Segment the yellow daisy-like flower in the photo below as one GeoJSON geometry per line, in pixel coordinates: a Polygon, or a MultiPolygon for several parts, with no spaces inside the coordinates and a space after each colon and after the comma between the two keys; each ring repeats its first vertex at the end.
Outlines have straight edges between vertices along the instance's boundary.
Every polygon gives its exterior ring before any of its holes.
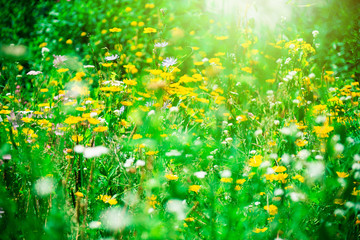
{"type": "Polygon", "coordinates": [[[268,228],[266,227],[263,228],[259,229],[261,228],[256,228],[252,231],[255,233],[265,232],[268,228]]]}
{"type": "Polygon", "coordinates": [[[304,181],[304,177],[298,174],[299,175],[297,175],[293,177],[292,178],[292,179],[300,181],[302,184],[304,181]]]}
{"type": "Polygon", "coordinates": [[[229,38],[228,36],[220,36],[216,37],[216,40],[225,40],[229,38]]]}
{"type": "Polygon", "coordinates": [[[87,118],[87,121],[91,124],[95,125],[100,123],[100,120],[93,118],[87,118]]]}
{"type": "Polygon", "coordinates": [[[173,174],[165,174],[165,178],[167,178],[169,180],[178,180],[178,176],[173,174]]]}
{"type": "Polygon", "coordinates": [[[120,32],[123,30],[119,28],[114,27],[116,28],[109,29],[110,32],[120,32]]]}
{"type": "Polygon", "coordinates": [[[221,180],[219,181],[226,183],[232,183],[233,181],[233,179],[231,178],[221,178],[221,180]]]}
{"type": "Polygon", "coordinates": [[[142,135],[140,134],[134,134],[132,138],[133,139],[135,140],[143,138],[142,137],[142,135]]]}
{"type": "Polygon", "coordinates": [[[158,31],[154,28],[148,27],[149,28],[144,28],[144,33],[155,33],[158,31]]]}
{"type": "Polygon", "coordinates": [[[69,69],[67,68],[61,68],[57,70],[57,72],[62,73],[69,71],[69,69]]]}
{"type": "Polygon", "coordinates": [[[120,102],[122,105],[127,106],[131,106],[134,104],[132,102],[128,101],[124,101],[120,102]]]}
{"type": "Polygon", "coordinates": [[[346,178],[350,175],[348,173],[342,172],[336,172],[339,178],[346,178]]]}
{"type": "Polygon", "coordinates": [[[287,170],[286,167],[282,166],[276,166],[272,168],[276,173],[280,173],[286,171],[287,170]]]}
{"type": "Polygon", "coordinates": [[[253,167],[258,167],[260,166],[262,162],[262,158],[264,158],[260,155],[257,155],[252,158],[250,158],[250,160],[249,165],[253,167]]]}
{"type": "Polygon", "coordinates": [[[97,132],[104,132],[108,130],[108,127],[106,126],[101,126],[94,128],[94,130],[92,131],[97,132]]]}
{"type": "Polygon", "coordinates": [[[159,152],[157,151],[149,151],[145,153],[147,156],[152,156],[157,154],[159,152]]]}
{"type": "Polygon", "coordinates": [[[236,180],[237,185],[238,184],[242,184],[241,185],[245,183],[246,181],[246,179],[240,179],[236,180]]]}
{"type": "Polygon", "coordinates": [[[101,65],[105,67],[110,67],[114,64],[112,63],[102,63],[101,65]]]}
{"type": "Polygon", "coordinates": [[[274,204],[273,206],[272,204],[268,206],[264,206],[264,209],[268,211],[270,215],[276,215],[278,213],[278,209],[274,204]]]}
{"type": "Polygon", "coordinates": [[[192,191],[198,193],[199,189],[200,191],[201,186],[199,185],[192,185],[189,187],[189,191],[192,191]]]}
{"type": "Polygon", "coordinates": [[[115,205],[119,202],[115,199],[112,198],[106,202],[109,203],[111,205],[115,205]]]}
{"type": "Polygon", "coordinates": [[[127,85],[129,85],[133,86],[137,85],[137,82],[134,80],[130,80],[126,79],[122,81],[127,85]]]}
{"type": "Polygon", "coordinates": [[[299,139],[295,141],[295,144],[300,147],[301,147],[305,146],[308,142],[309,141],[299,139]]]}
{"type": "Polygon", "coordinates": [[[10,114],[11,112],[11,110],[2,109],[0,112],[0,114],[10,114]]]}
{"type": "Polygon", "coordinates": [[[21,119],[22,121],[26,123],[31,123],[29,122],[35,121],[31,118],[25,117],[21,119]]]}
{"type": "Polygon", "coordinates": [[[79,135],[74,135],[71,137],[74,142],[79,142],[83,140],[84,139],[83,136],[79,135]]]}
{"type": "Polygon", "coordinates": [[[74,195],[81,198],[84,197],[84,194],[80,192],[76,192],[74,195]]]}

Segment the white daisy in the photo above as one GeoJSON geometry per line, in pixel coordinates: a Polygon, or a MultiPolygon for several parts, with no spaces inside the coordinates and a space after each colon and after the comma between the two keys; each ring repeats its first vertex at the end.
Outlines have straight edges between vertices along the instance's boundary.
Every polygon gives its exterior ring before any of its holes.
{"type": "Polygon", "coordinates": [[[169,44],[167,42],[163,42],[161,43],[155,43],[154,47],[155,46],[157,48],[162,48],[167,46],[169,44]]]}
{"type": "Polygon", "coordinates": [[[169,58],[168,56],[162,63],[162,66],[167,67],[167,68],[176,64],[177,63],[177,59],[172,57],[169,58]]]}
{"type": "Polygon", "coordinates": [[[119,58],[120,57],[116,54],[117,55],[113,55],[111,56],[105,57],[105,60],[110,61],[111,61],[115,60],[119,58]]]}
{"type": "Polygon", "coordinates": [[[42,72],[40,71],[36,71],[32,70],[28,72],[27,75],[35,75],[42,74],[42,72]]]}

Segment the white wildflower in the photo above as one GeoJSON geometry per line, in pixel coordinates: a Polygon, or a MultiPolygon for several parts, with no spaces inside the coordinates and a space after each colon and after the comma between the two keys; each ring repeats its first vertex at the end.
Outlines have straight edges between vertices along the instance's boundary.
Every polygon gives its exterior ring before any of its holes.
{"type": "Polygon", "coordinates": [[[35,185],[35,189],[38,195],[41,196],[46,196],[52,193],[54,189],[54,181],[52,178],[46,177],[47,178],[43,178],[36,181],[35,185]]]}
{"type": "Polygon", "coordinates": [[[231,173],[232,174],[230,170],[224,170],[220,172],[221,177],[223,178],[227,178],[231,177],[231,173]]]}
{"type": "Polygon", "coordinates": [[[169,58],[168,56],[167,58],[163,60],[162,65],[162,66],[167,67],[167,68],[176,64],[177,63],[177,59],[172,57],[169,58]]]}
{"type": "Polygon", "coordinates": [[[112,55],[104,58],[106,59],[104,60],[111,61],[118,59],[120,57],[116,54],[114,55],[112,55]]]}
{"type": "Polygon", "coordinates": [[[197,178],[201,179],[205,177],[207,174],[206,172],[202,171],[197,171],[199,172],[195,172],[194,174],[197,178]]]}
{"type": "Polygon", "coordinates": [[[74,152],[79,153],[83,153],[85,148],[84,146],[80,145],[76,145],[74,148],[74,152]]]}
{"type": "Polygon", "coordinates": [[[164,42],[166,41],[159,43],[155,43],[154,47],[155,45],[155,48],[163,48],[167,46],[168,44],[168,42],[164,42]]]}
{"type": "Polygon", "coordinates": [[[40,71],[36,71],[32,70],[28,72],[27,75],[38,75],[43,73],[40,71]]]}
{"type": "Polygon", "coordinates": [[[119,230],[130,224],[131,220],[130,216],[128,215],[124,209],[118,208],[109,208],[109,209],[103,212],[101,216],[101,222],[104,227],[109,230],[114,231],[114,232],[119,230]]]}
{"type": "Polygon", "coordinates": [[[168,157],[176,156],[180,156],[181,154],[181,152],[175,149],[171,149],[173,150],[169,150],[171,151],[164,154],[168,157]]]}
{"type": "Polygon", "coordinates": [[[171,213],[174,213],[179,221],[185,219],[186,215],[186,208],[187,210],[186,200],[185,202],[177,199],[172,199],[168,201],[166,205],[166,210],[171,213]]]}
{"type": "Polygon", "coordinates": [[[135,164],[135,165],[140,167],[145,166],[145,161],[141,160],[137,160],[135,164]]]}
{"type": "Polygon", "coordinates": [[[109,151],[109,149],[103,146],[95,146],[97,147],[93,147],[85,148],[83,152],[83,156],[86,158],[90,158],[99,157],[104,154],[107,154],[109,151]]]}

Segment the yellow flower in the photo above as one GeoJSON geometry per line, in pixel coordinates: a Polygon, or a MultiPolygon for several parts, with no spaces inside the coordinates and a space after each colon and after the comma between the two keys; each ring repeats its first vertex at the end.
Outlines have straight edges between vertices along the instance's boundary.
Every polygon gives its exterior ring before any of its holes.
{"type": "Polygon", "coordinates": [[[119,28],[114,27],[116,28],[109,29],[110,32],[120,32],[123,30],[119,28]]]}
{"type": "Polygon", "coordinates": [[[305,146],[308,142],[309,141],[298,139],[295,141],[295,144],[300,147],[301,147],[305,146]]]}
{"type": "Polygon", "coordinates": [[[75,109],[75,110],[80,111],[85,111],[87,109],[84,107],[78,107],[76,108],[75,109]]]}
{"type": "Polygon", "coordinates": [[[56,71],[60,73],[61,73],[69,71],[69,69],[67,68],[61,68],[56,71]]]}
{"type": "Polygon", "coordinates": [[[348,173],[342,172],[336,172],[339,178],[346,178],[350,175],[348,173]]]}
{"type": "Polygon", "coordinates": [[[185,218],[184,221],[188,222],[192,222],[195,221],[195,218],[191,217],[187,217],[189,218],[185,218]]]}
{"type": "Polygon", "coordinates": [[[265,231],[269,228],[265,227],[261,229],[260,228],[256,228],[252,231],[255,233],[265,232],[265,231]]]}
{"type": "Polygon", "coordinates": [[[225,40],[229,38],[228,36],[220,36],[216,37],[216,40],[225,40]]]}
{"type": "Polygon", "coordinates": [[[74,42],[70,39],[68,39],[66,42],[66,44],[70,45],[74,42]]]}
{"type": "Polygon", "coordinates": [[[267,210],[270,215],[276,215],[278,212],[278,208],[274,205],[270,204],[272,205],[266,206],[264,206],[264,209],[267,210]]]}
{"type": "Polygon", "coordinates": [[[0,112],[0,114],[9,114],[12,112],[10,110],[2,109],[0,112]]]}
{"type": "Polygon", "coordinates": [[[304,181],[304,177],[298,174],[299,175],[297,175],[293,177],[292,178],[292,179],[300,181],[302,184],[304,181]]]}
{"type": "Polygon", "coordinates": [[[31,118],[25,117],[21,119],[23,122],[28,123],[32,122],[34,120],[31,118]]]}
{"type": "Polygon", "coordinates": [[[79,142],[83,140],[84,139],[83,136],[79,135],[74,135],[73,134],[72,139],[74,142],[79,142]]]}
{"type": "Polygon", "coordinates": [[[115,199],[112,198],[106,202],[110,204],[110,205],[114,205],[118,203],[119,202],[115,199]]]}
{"type": "Polygon", "coordinates": [[[82,117],[77,117],[71,116],[69,117],[64,121],[65,123],[70,125],[75,124],[84,120],[82,117]]]}
{"type": "Polygon", "coordinates": [[[245,183],[246,181],[246,179],[240,179],[236,180],[237,185],[238,184],[242,184],[241,185],[245,183]]]}
{"type": "Polygon", "coordinates": [[[40,48],[46,47],[48,45],[46,44],[48,43],[44,42],[40,44],[39,47],[40,48]]]}
{"type": "Polygon", "coordinates": [[[105,195],[101,195],[96,199],[101,200],[105,203],[109,203],[110,205],[114,205],[118,203],[116,199],[111,197],[112,196],[105,195]]]}
{"type": "Polygon", "coordinates": [[[155,4],[151,3],[147,3],[146,5],[145,3],[145,8],[154,8],[155,6],[155,4]]]}
{"type": "Polygon", "coordinates": [[[249,67],[245,67],[241,68],[241,70],[247,72],[248,73],[252,73],[252,69],[249,67]]]}
{"type": "Polygon", "coordinates": [[[282,172],[286,171],[286,167],[282,166],[275,166],[272,168],[276,173],[281,172],[282,172]]]}
{"type": "Polygon", "coordinates": [[[201,186],[199,185],[192,185],[189,187],[189,191],[192,191],[198,193],[199,189],[200,191],[201,186]]]}
{"type": "Polygon", "coordinates": [[[262,157],[263,158],[261,155],[257,155],[252,158],[250,158],[250,160],[249,165],[253,167],[257,167],[261,165],[262,161],[262,157]]]}
{"type": "Polygon", "coordinates": [[[100,127],[95,127],[93,131],[96,132],[104,132],[108,130],[108,127],[106,126],[98,126],[100,127]]]}
{"type": "Polygon", "coordinates": [[[233,181],[233,179],[231,178],[221,178],[221,180],[219,181],[226,183],[232,183],[233,181]]]}
{"type": "Polygon", "coordinates": [[[142,135],[138,134],[134,134],[132,138],[133,139],[135,140],[143,138],[142,137],[142,135]]]}
{"type": "Polygon", "coordinates": [[[165,178],[167,178],[169,180],[178,180],[178,176],[177,175],[169,174],[165,174],[165,178]]]}
{"type": "Polygon", "coordinates": [[[42,89],[40,89],[40,92],[44,93],[48,92],[48,89],[46,88],[42,89]]]}
{"type": "Polygon", "coordinates": [[[74,195],[81,198],[84,197],[84,194],[80,192],[76,192],[74,195]]]}
{"type": "Polygon", "coordinates": [[[132,11],[132,8],[131,7],[127,7],[126,6],[125,11],[128,12],[132,11]]]}
{"type": "Polygon", "coordinates": [[[129,85],[133,86],[137,85],[137,82],[134,80],[130,80],[126,79],[122,81],[127,85],[129,85]]]}
{"type": "Polygon", "coordinates": [[[150,206],[155,209],[157,204],[158,204],[157,200],[156,202],[157,198],[155,195],[151,195],[151,197],[147,197],[148,201],[150,206]]]}
{"type": "Polygon", "coordinates": [[[91,124],[95,125],[100,123],[100,120],[92,118],[87,118],[87,121],[91,124]]]}
{"type": "Polygon", "coordinates": [[[314,128],[313,132],[315,132],[319,138],[324,138],[328,137],[328,133],[329,133],[334,130],[334,127],[329,126],[325,125],[326,126],[314,126],[314,128]]]}
{"type": "Polygon", "coordinates": [[[101,65],[105,67],[110,67],[114,64],[112,63],[102,63],[101,65]]]}
{"type": "Polygon", "coordinates": [[[149,28],[144,28],[144,33],[155,33],[158,31],[154,28],[148,27],[149,28]]]}
{"type": "Polygon", "coordinates": [[[149,151],[145,153],[147,156],[152,156],[157,154],[159,152],[157,151],[149,151]]]}
{"type": "Polygon", "coordinates": [[[128,101],[124,101],[120,102],[122,105],[127,106],[131,106],[134,104],[132,102],[128,101]]]}

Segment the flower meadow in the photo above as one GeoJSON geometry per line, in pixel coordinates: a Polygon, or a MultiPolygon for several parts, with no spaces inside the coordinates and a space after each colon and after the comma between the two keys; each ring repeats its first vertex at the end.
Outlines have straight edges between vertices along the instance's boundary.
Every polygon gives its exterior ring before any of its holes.
{"type": "Polygon", "coordinates": [[[287,239],[360,239],[360,196],[359,51],[360,33],[359,3],[350,1],[259,1],[185,0],[163,1],[124,0],[100,1],[61,0],[57,1],[7,1],[2,8],[0,57],[0,239],[287,239]]]}

